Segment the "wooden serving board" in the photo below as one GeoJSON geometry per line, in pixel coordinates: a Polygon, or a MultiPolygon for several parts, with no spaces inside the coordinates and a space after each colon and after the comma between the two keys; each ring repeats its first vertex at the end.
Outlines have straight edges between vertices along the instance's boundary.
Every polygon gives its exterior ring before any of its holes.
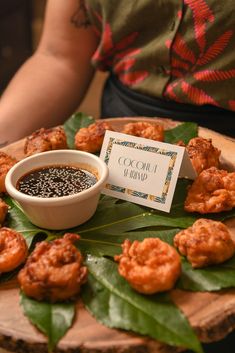
{"type": "MultiPolygon", "coordinates": [[[[86,310],[81,302],[77,302],[77,314],[73,325],[59,343],[56,352],[77,353],[168,353],[177,352],[181,350],[166,345],[146,337],[142,337],[128,332],[108,328],[97,322],[86,310]]],[[[191,325],[202,342],[213,342],[223,338],[235,329],[235,288],[233,289],[210,293],[206,292],[186,292],[179,290],[173,290],[171,294],[174,301],[181,309],[189,319],[191,325]]],[[[0,285],[0,346],[13,352],[36,353],[47,353],[47,340],[28,320],[23,314],[19,304],[19,290],[16,279],[0,285]]],[[[235,141],[219,134],[203,128],[199,128],[199,135],[208,138],[212,138],[213,144],[222,150],[222,155],[221,160],[224,167],[231,170],[235,170],[235,141]]],[[[5,152],[19,159],[24,157],[23,151],[24,139],[1,149],[5,152]]],[[[144,119],[132,118],[117,118],[108,120],[117,131],[120,131],[124,123],[144,119]]],[[[177,124],[170,120],[162,119],[158,119],[167,128],[173,127],[177,124]]],[[[235,240],[235,220],[229,220],[227,223],[230,229],[232,235],[235,240]]],[[[151,121],[145,118],[144,120],[151,121]]]]}

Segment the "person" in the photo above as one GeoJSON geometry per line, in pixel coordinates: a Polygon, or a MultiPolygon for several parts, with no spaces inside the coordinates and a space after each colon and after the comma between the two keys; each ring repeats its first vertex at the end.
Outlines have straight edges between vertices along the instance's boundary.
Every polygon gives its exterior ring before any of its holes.
{"type": "Polygon", "coordinates": [[[166,117],[184,121],[194,121],[200,125],[233,136],[235,135],[235,61],[233,51],[235,39],[234,27],[235,21],[235,4],[233,0],[226,0],[223,6],[215,0],[168,0],[164,1],[142,0],[135,1],[113,0],[106,1],[96,0],[48,0],[46,11],[44,28],[38,48],[19,70],[3,94],[0,103],[0,145],[17,140],[39,128],[53,126],[63,123],[76,109],[85,95],[96,69],[109,71],[110,75],[105,85],[101,105],[101,117],[130,116],[153,116],[166,117]]]}
{"type": "Polygon", "coordinates": [[[0,102],[0,145],[17,140],[25,136],[41,127],[48,127],[60,124],[73,113],[84,96],[94,74],[94,69],[91,64],[90,60],[98,44],[98,39],[91,26],[87,24],[86,16],[83,9],[84,3],[76,0],[63,1],[65,0],[49,0],[46,7],[45,22],[40,42],[36,51],[23,65],[13,78],[2,96],[0,102]]]}
{"type": "MultiPolygon", "coordinates": [[[[13,78],[1,98],[0,105],[0,146],[19,139],[39,128],[53,126],[63,123],[77,108],[85,95],[96,70],[102,70],[111,72],[105,85],[101,105],[101,117],[130,116],[154,116],[165,117],[183,121],[195,121],[201,125],[235,137],[235,56],[234,52],[235,36],[235,0],[167,0],[163,1],[151,0],[48,0],[42,36],[37,50],[24,64],[13,78]]],[[[213,353],[217,351],[230,352],[235,345],[234,335],[230,335],[227,347],[224,341],[212,347],[213,353]]]]}

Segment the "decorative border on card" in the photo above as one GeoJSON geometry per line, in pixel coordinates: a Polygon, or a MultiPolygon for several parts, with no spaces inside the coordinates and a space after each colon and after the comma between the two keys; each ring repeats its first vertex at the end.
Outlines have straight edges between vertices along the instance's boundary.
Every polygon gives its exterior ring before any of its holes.
{"type": "Polygon", "coordinates": [[[177,156],[177,152],[169,151],[162,149],[129,141],[125,141],[111,137],[109,140],[104,159],[105,163],[108,165],[109,160],[112,148],[114,144],[116,144],[145,151],[161,154],[165,155],[170,157],[169,167],[168,170],[163,190],[161,197],[144,193],[126,188],[111,184],[107,183],[106,185],[106,189],[121,193],[130,195],[144,199],[148,199],[158,203],[165,204],[169,188],[173,170],[177,156]]]}

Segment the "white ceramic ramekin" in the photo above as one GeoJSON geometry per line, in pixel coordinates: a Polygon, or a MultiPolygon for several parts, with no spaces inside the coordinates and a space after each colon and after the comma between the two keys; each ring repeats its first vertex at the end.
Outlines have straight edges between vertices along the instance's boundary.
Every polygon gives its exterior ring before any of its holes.
{"type": "Polygon", "coordinates": [[[39,227],[52,230],[69,229],[84,223],[92,217],[96,210],[100,195],[100,193],[106,182],[108,177],[108,167],[100,158],[92,154],[85,152],[73,150],[55,150],[36,154],[26,158],[15,164],[7,173],[5,183],[8,194],[17,201],[30,221],[39,227]],[[97,173],[98,177],[98,181],[92,186],[87,189],[75,194],[67,196],[48,198],[30,196],[21,192],[16,188],[17,182],[22,176],[35,169],[48,166],[50,165],[62,165],[77,166],[97,173]]]}

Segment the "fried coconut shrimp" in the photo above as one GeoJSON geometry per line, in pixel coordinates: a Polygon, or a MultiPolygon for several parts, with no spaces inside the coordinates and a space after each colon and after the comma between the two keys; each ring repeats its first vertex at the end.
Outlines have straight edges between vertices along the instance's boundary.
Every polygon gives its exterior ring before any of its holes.
{"type": "Polygon", "coordinates": [[[140,242],[135,240],[132,244],[127,238],[122,245],[123,253],[120,255],[115,256],[115,260],[119,263],[118,268],[119,274],[125,278],[136,291],[145,294],[152,294],[158,292],[166,291],[172,289],[181,272],[181,266],[180,257],[177,251],[173,247],[157,238],[147,238],[140,242]]]}
{"type": "Polygon", "coordinates": [[[29,136],[27,137],[24,148],[24,153],[28,156],[38,153],[53,150],[63,149],[67,149],[68,148],[66,135],[64,130],[63,127],[59,126],[60,127],[56,127],[48,129],[42,128],[36,131],[29,136]]]}
{"type": "Polygon", "coordinates": [[[104,121],[98,121],[86,127],[82,128],[78,130],[75,136],[75,146],[77,150],[79,150],[88,152],[92,153],[99,152],[101,148],[106,130],[110,130],[113,131],[113,129],[109,123],[104,121]]]}
{"type": "Polygon", "coordinates": [[[141,137],[157,141],[163,141],[164,139],[164,129],[162,125],[161,124],[145,122],[135,122],[133,123],[129,123],[125,125],[124,126],[122,133],[123,133],[139,137],[141,137]]]}
{"type": "Polygon", "coordinates": [[[80,238],[77,234],[66,233],[63,238],[57,239],[51,242],[43,241],[37,244],[34,250],[29,257],[24,267],[18,274],[18,280],[21,288],[27,296],[34,298],[37,300],[46,300],[50,302],[56,302],[65,300],[75,296],[80,292],[81,285],[86,281],[87,275],[87,268],[82,265],[82,257],[80,251],[72,244],[80,238]]]}
{"type": "Polygon", "coordinates": [[[204,170],[214,166],[214,167],[219,167],[219,158],[221,153],[222,152],[212,145],[212,141],[211,139],[207,139],[200,137],[195,137],[190,140],[186,147],[189,156],[193,166],[197,173],[199,174],[204,170]]]}
{"type": "Polygon", "coordinates": [[[211,213],[215,213],[223,211],[231,210],[235,205],[235,172],[230,173],[224,170],[220,170],[215,167],[212,167],[201,172],[195,180],[189,189],[184,205],[185,210],[189,212],[197,212],[201,214],[211,213]]]}
{"type": "Polygon", "coordinates": [[[7,214],[8,210],[8,206],[0,197],[0,228],[2,224],[3,224],[7,214]]]}
{"type": "Polygon", "coordinates": [[[201,268],[209,265],[218,264],[223,262],[227,260],[233,256],[235,252],[235,245],[231,237],[227,227],[221,222],[201,218],[196,221],[192,226],[186,229],[181,231],[175,235],[174,240],[174,244],[179,250],[182,255],[186,256],[189,262],[191,263],[193,268],[201,268]]]}
{"type": "Polygon", "coordinates": [[[16,159],[3,152],[0,152],[0,193],[4,193],[6,192],[5,183],[5,178],[7,173],[10,169],[17,161],[16,159]]]}
{"type": "Polygon", "coordinates": [[[6,272],[12,271],[24,262],[28,254],[28,250],[26,242],[24,238],[20,233],[13,230],[9,228],[4,227],[0,229],[0,274],[6,272]]]}

